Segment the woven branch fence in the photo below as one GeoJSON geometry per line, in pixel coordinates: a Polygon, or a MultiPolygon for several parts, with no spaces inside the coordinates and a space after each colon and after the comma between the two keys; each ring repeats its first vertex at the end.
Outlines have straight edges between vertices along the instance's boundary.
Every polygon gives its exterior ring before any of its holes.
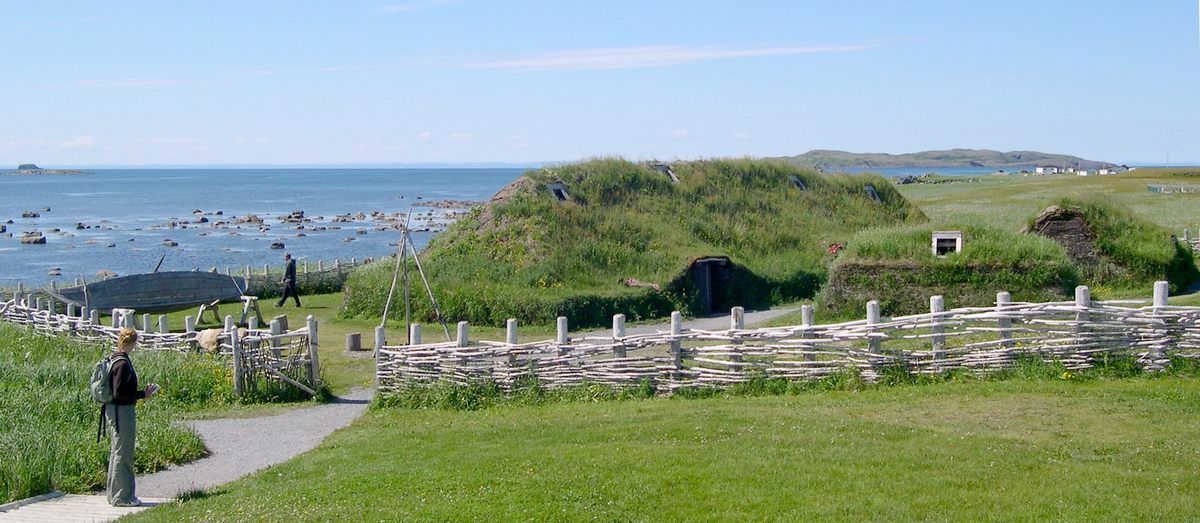
{"type": "Polygon", "coordinates": [[[683,329],[679,312],[672,315],[671,329],[651,334],[626,336],[623,315],[614,316],[612,334],[571,339],[565,319],[560,317],[556,339],[517,344],[516,322],[510,319],[506,342],[469,341],[466,322],[459,324],[457,342],[420,344],[420,325],[412,326],[414,345],[387,346],[377,330],[377,377],[380,394],[440,383],[460,385],[494,383],[507,390],[523,379],[532,378],[549,388],[588,383],[625,387],[650,383],[660,394],[691,387],[723,387],[759,378],[811,380],[850,370],[869,381],[878,380],[883,372],[900,370],[915,375],[961,370],[984,374],[1010,367],[1024,357],[1060,362],[1069,370],[1087,369],[1106,356],[1132,357],[1147,371],[1162,369],[1174,357],[1200,358],[1200,307],[1167,307],[1167,283],[1157,282],[1151,306],[1140,300],[1092,302],[1088,287],[1077,287],[1075,301],[1040,303],[1011,302],[1008,293],[999,292],[995,306],[946,310],[941,296],[930,298],[930,313],[881,319],[878,302],[868,302],[865,320],[820,325],[814,323],[812,307],[802,307],[802,325],[745,330],[742,308],[734,308],[729,329],[714,331],[683,329]]]}
{"type": "MultiPolygon", "coordinates": [[[[319,382],[317,350],[317,321],[309,315],[305,327],[286,331],[278,320],[272,321],[268,329],[259,329],[253,321],[248,329],[236,329],[232,316],[225,316],[225,327],[217,336],[217,355],[228,359],[232,370],[234,391],[239,397],[265,383],[284,382],[314,396],[319,382]]],[[[25,327],[41,335],[68,337],[106,345],[114,345],[121,327],[135,328],[138,332],[138,350],[157,351],[196,352],[200,350],[199,335],[189,321],[184,332],[169,332],[166,326],[166,316],[160,316],[157,329],[153,328],[149,315],[143,315],[140,327],[135,322],[136,316],[132,310],[116,309],[110,325],[101,323],[96,310],[85,316],[75,315],[73,306],[65,314],[54,311],[50,301],[38,301],[32,304],[23,296],[18,295],[0,303],[0,321],[25,327]]]]}

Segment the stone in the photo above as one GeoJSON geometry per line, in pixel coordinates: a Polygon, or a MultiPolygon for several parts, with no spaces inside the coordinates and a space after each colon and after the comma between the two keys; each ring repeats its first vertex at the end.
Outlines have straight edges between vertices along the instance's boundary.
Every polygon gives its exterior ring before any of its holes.
{"type": "Polygon", "coordinates": [[[270,246],[271,249],[281,250],[285,248],[285,244],[282,242],[272,242],[270,246]]]}
{"type": "Polygon", "coordinates": [[[179,245],[176,241],[169,239],[164,239],[163,241],[163,245],[169,247],[176,247],[179,245]]]}
{"type": "Polygon", "coordinates": [[[48,239],[39,232],[33,232],[29,233],[25,233],[20,239],[20,243],[25,244],[46,244],[48,239]]]}
{"type": "Polygon", "coordinates": [[[39,218],[40,214],[36,212],[32,211],[23,211],[21,217],[24,218],[39,218]]]}

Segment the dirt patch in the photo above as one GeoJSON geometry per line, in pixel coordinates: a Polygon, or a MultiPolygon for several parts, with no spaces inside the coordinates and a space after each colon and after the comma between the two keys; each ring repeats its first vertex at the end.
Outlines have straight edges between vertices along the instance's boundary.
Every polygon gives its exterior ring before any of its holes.
{"type": "Polygon", "coordinates": [[[1064,247],[1072,263],[1084,269],[1094,269],[1100,265],[1101,257],[1096,247],[1095,235],[1081,210],[1073,208],[1064,208],[1052,205],[1036,218],[1032,224],[1023,229],[1021,233],[1033,233],[1052,239],[1064,247]]]}
{"type": "Polygon", "coordinates": [[[493,210],[499,205],[518,194],[535,192],[536,188],[535,182],[527,176],[522,175],[512,182],[499,190],[482,208],[479,217],[479,233],[481,234],[497,230],[507,225],[502,219],[498,224],[493,210]]]}

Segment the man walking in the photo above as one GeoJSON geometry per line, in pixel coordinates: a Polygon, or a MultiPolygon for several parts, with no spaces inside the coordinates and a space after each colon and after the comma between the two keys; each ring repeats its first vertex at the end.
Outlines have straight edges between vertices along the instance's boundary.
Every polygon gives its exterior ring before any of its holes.
{"type": "Polygon", "coordinates": [[[282,307],[289,296],[293,297],[297,308],[301,307],[297,289],[296,278],[296,264],[290,253],[285,253],[284,260],[286,265],[282,283],[284,287],[282,295],[280,299],[277,303],[277,307],[282,307]]]}

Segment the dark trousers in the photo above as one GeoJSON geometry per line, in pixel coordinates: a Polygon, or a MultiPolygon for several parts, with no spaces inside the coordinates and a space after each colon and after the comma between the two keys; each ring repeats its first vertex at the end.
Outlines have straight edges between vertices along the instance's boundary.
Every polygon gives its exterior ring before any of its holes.
{"type": "Polygon", "coordinates": [[[280,299],[277,303],[277,307],[282,307],[289,296],[293,298],[297,307],[301,307],[298,293],[295,281],[289,280],[285,282],[283,293],[280,299]]]}

